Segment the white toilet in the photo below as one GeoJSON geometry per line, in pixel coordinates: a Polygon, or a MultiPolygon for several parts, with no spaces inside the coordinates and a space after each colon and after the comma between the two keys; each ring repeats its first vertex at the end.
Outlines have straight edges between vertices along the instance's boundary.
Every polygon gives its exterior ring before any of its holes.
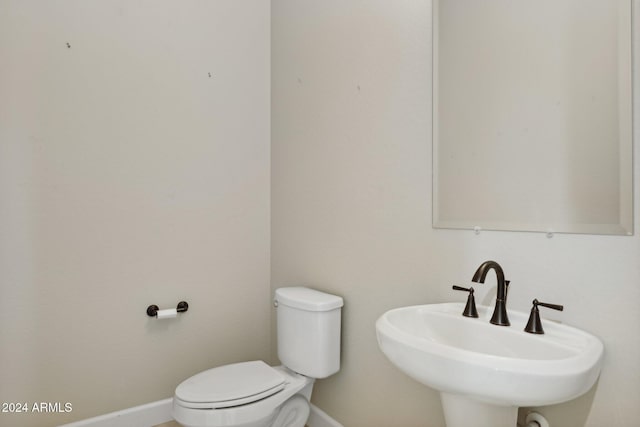
{"type": "Polygon", "coordinates": [[[304,427],[309,415],[309,405],[314,379],[329,377],[340,369],[340,347],[342,298],[305,287],[289,287],[276,290],[274,304],[277,308],[277,320],[278,356],[283,365],[274,368],[261,361],[242,362],[218,367],[197,374],[184,381],[176,388],[173,400],[173,416],[176,421],[186,427],[304,427]]]}

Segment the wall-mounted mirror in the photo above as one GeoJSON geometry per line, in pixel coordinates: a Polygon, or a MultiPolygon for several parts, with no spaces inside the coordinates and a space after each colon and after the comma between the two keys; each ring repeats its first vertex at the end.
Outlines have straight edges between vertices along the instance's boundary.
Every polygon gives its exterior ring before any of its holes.
{"type": "Polygon", "coordinates": [[[458,228],[604,234],[633,234],[632,143],[631,0],[433,0],[433,86],[434,108],[433,135],[433,223],[435,228],[458,228]]]}

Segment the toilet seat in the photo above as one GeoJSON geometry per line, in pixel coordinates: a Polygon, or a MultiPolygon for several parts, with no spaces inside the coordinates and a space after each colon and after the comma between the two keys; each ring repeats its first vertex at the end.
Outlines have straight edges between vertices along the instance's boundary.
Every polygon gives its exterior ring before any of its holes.
{"type": "Polygon", "coordinates": [[[252,403],[276,394],[285,388],[285,378],[279,372],[262,361],[251,361],[217,367],[197,374],[184,381],[176,388],[175,397],[183,407],[197,409],[209,409],[228,408],[252,403]]]}

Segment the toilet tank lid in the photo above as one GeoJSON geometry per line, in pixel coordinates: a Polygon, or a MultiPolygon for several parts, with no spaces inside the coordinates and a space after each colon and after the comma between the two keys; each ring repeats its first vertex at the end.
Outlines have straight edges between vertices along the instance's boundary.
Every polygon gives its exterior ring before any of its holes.
{"type": "Polygon", "coordinates": [[[343,306],[343,301],[342,297],[326,293],[305,287],[286,287],[277,289],[275,293],[275,301],[279,304],[283,304],[287,306],[308,311],[329,311],[343,306]]]}

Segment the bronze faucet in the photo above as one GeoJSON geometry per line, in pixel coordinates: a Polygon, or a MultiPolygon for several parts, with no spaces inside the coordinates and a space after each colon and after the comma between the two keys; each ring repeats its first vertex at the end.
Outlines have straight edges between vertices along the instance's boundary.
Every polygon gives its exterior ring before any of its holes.
{"type": "Polygon", "coordinates": [[[510,282],[504,278],[504,273],[500,265],[494,261],[486,261],[480,265],[473,276],[472,281],[478,283],[484,283],[488,271],[492,269],[495,271],[497,278],[497,294],[496,303],[490,323],[502,326],[509,326],[510,324],[506,309],[506,303],[508,288],[510,282]]]}

